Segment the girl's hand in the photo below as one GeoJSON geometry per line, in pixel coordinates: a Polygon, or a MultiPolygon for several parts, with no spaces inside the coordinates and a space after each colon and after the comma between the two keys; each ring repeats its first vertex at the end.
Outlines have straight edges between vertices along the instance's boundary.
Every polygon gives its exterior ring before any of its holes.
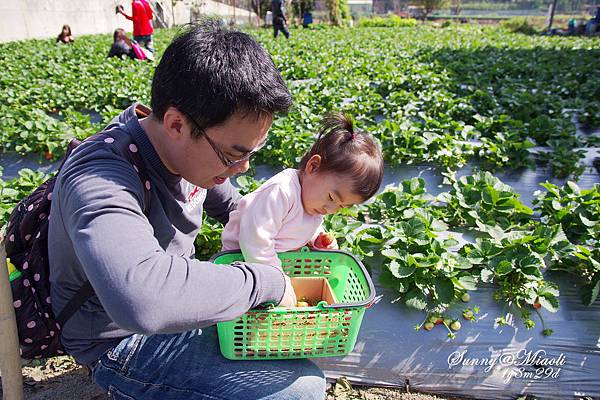
{"type": "Polygon", "coordinates": [[[339,247],[336,238],[331,234],[325,232],[321,232],[317,237],[314,242],[313,247],[319,249],[339,249],[339,247]]]}

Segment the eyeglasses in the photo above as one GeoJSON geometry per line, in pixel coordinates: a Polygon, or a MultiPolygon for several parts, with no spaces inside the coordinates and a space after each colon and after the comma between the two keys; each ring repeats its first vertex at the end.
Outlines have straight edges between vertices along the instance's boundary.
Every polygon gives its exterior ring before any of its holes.
{"type": "Polygon", "coordinates": [[[202,135],[206,140],[222,163],[224,167],[229,168],[249,160],[252,157],[265,146],[266,143],[255,149],[251,151],[247,154],[239,159],[235,160],[230,160],[219,148],[217,144],[208,136],[204,130],[200,128],[199,124],[187,113],[185,111],[179,110],[181,112],[194,124],[196,128],[202,135]]]}

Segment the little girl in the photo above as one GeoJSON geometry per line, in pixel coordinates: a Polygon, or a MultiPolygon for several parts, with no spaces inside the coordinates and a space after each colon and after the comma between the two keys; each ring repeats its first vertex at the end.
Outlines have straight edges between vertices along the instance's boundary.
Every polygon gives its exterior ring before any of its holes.
{"type": "Polygon", "coordinates": [[[307,154],[301,160],[299,169],[286,169],[265,182],[260,188],[241,199],[236,210],[231,212],[229,221],[223,230],[222,239],[223,250],[240,249],[246,261],[282,267],[276,253],[297,249],[307,244],[313,247],[321,241],[323,215],[335,213],[340,209],[364,202],[376,194],[382,182],[384,167],[380,148],[371,136],[354,128],[351,119],[343,114],[333,114],[323,119],[318,139],[307,154]]]}

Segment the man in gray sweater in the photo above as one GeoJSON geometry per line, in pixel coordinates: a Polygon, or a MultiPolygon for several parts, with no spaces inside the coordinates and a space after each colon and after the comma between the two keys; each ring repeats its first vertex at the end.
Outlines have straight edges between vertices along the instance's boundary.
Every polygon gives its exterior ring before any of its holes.
{"type": "Polygon", "coordinates": [[[201,227],[203,211],[225,224],[240,196],[227,178],[247,170],[250,156],[263,146],[274,116],[290,108],[292,98],[267,51],[246,34],[225,30],[214,23],[205,23],[178,35],[166,50],[153,76],[151,109],[137,103],[128,108],[105,129],[106,139],[87,141],[76,148],[62,168],[52,196],[48,243],[53,309],[57,315],[85,282],[90,281],[95,294],[64,324],[61,340],[66,350],[78,361],[91,367],[93,380],[107,390],[110,398],[127,399],[324,399],[325,381],[322,372],[310,360],[264,361],[229,361],[220,356],[214,323],[236,318],[253,307],[269,301],[285,305],[295,305],[295,296],[288,278],[274,266],[255,264],[216,265],[194,259],[194,240],[201,227]],[[138,171],[115,145],[123,140],[128,142],[128,150],[141,156],[147,180],[141,181],[138,171]]]}

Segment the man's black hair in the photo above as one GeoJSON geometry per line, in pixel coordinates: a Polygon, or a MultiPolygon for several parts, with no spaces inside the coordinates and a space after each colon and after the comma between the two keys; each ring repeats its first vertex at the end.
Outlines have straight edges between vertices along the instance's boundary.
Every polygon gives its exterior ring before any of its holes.
{"type": "MultiPolygon", "coordinates": [[[[151,106],[156,117],[161,121],[167,109],[172,106],[193,118],[198,128],[202,130],[220,124],[236,112],[259,116],[275,114],[288,111],[292,104],[292,97],[272,59],[265,49],[247,34],[225,28],[219,21],[207,20],[198,25],[189,26],[184,32],[175,38],[165,51],[153,77],[151,106]]],[[[198,136],[204,132],[195,132],[198,136]]]]}

